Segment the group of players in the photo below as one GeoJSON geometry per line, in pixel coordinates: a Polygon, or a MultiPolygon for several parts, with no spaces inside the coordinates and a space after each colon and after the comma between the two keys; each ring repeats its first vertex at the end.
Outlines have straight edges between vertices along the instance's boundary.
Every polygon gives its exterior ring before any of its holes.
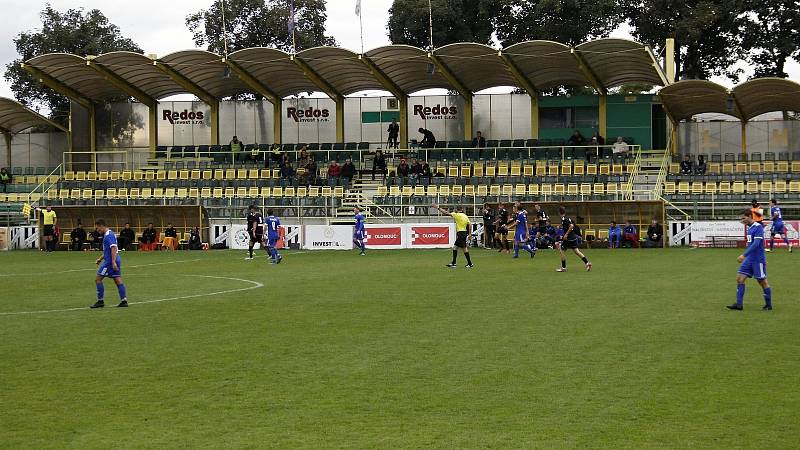
{"type": "Polygon", "coordinates": [[[255,244],[260,244],[262,248],[266,250],[269,256],[270,264],[280,264],[282,260],[282,256],[278,253],[277,244],[280,238],[280,227],[281,223],[279,218],[275,216],[272,209],[268,209],[266,219],[258,210],[255,205],[250,205],[248,209],[247,220],[247,228],[249,236],[249,256],[244,259],[249,260],[254,259],[253,252],[255,244]]]}

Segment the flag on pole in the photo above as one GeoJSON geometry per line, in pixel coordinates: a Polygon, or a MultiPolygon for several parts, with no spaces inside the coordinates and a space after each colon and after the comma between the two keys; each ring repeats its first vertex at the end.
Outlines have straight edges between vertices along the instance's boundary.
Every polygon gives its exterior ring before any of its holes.
{"type": "Polygon", "coordinates": [[[355,14],[359,16],[361,16],[361,0],[356,0],[355,14]]]}
{"type": "Polygon", "coordinates": [[[24,202],[22,210],[22,214],[27,217],[29,217],[32,209],[30,204],[24,202]]]}
{"type": "Polygon", "coordinates": [[[290,0],[289,3],[289,10],[288,31],[291,36],[294,32],[295,26],[295,13],[294,0],[290,0]]]}

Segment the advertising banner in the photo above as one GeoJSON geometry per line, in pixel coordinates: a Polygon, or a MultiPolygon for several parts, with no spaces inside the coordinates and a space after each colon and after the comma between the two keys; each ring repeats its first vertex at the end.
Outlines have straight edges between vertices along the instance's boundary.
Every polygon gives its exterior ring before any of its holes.
{"type": "Polygon", "coordinates": [[[411,224],[406,226],[406,233],[408,241],[408,248],[444,248],[451,247],[455,241],[455,224],[411,224]]]}
{"type": "Polygon", "coordinates": [[[293,249],[300,249],[302,246],[302,226],[298,225],[291,225],[285,226],[281,225],[279,229],[280,237],[276,245],[278,249],[290,248],[293,249]]]}
{"type": "Polygon", "coordinates": [[[372,249],[401,249],[406,247],[406,240],[402,225],[389,225],[369,224],[365,226],[366,236],[364,242],[367,248],[372,249]]]}
{"type": "Polygon", "coordinates": [[[232,224],[229,229],[228,240],[228,247],[232,249],[248,249],[250,237],[246,225],[232,224]]]}
{"type": "Polygon", "coordinates": [[[39,234],[37,226],[19,226],[9,228],[8,241],[8,249],[32,249],[39,248],[39,234]]]}
{"type": "Polygon", "coordinates": [[[668,227],[669,235],[669,242],[670,246],[683,246],[687,245],[704,247],[705,246],[719,246],[725,243],[733,243],[745,240],[745,226],[736,221],[694,221],[692,222],[670,222],[668,227]]]}
{"type": "Polygon", "coordinates": [[[0,227],[0,251],[3,251],[8,250],[8,228],[4,227],[0,227]]]}
{"type": "Polygon", "coordinates": [[[353,231],[353,227],[348,225],[335,225],[331,226],[321,225],[307,225],[303,227],[303,248],[310,250],[351,250],[353,247],[352,237],[353,231]]]}

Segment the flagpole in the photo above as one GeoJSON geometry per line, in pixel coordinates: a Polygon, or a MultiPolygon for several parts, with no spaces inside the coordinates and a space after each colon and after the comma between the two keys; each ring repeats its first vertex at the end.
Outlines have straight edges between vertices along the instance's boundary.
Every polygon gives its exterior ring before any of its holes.
{"type": "Polygon", "coordinates": [[[361,48],[361,52],[363,55],[364,51],[364,47],[363,32],[363,23],[362,16],[360,13],[359,15],[360,29],[361,48]]]}

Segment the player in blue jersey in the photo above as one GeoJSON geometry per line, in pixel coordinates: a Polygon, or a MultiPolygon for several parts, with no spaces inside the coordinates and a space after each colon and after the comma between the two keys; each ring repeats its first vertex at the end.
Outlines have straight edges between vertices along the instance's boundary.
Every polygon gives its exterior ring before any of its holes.
{"type": "Polygon", "coordinates": [[[514,215],[512,221],[508,224],[508,228],[515,228],[514,247],[514,254],[513,258],[519,258],[519,251],[521,248],[528,252],[532,259],[535,255],[535,247],[533,248],[528,244],[529,232],[527,220],[527,212],[521,206],[520,202],[515,202],[512,210],[514,215]]]}
{"type": "Polygon", "coordinates": [[[266,239],[266,248],[271,258],[270,264],[278,264],[283,260],[277,249],[277,244],[280,238],[280,220],[274,214],[272,209],[267,210],[268,216],[266,219],[267,234],[266,239]]]}
{"type": "Polygon", "coordinates": [[[360,254],[361,256],[365,255],[365,246],[364,242],[365,236],[365,218],[362,211],[359,207],[354,207],[354,216],[355,222],[354,226],[353,241],[354,245],[360,250],[360,254]]]}
{"type": "Polygon", "coordinates": [[[748,227],[747,234],[747,247],[744,253],[737,258],[741,265],[737,274],[737,292],[736,303],[727,306],[728,309],[735,310],[742,310],[745,291],[745,282],[747,278],[755,278],[763,290],[765,304],[762,309],[766,311],[772,310],[771,289],[767,281],[765,248],[764,241],[764,231],[763,227],[759,222],[755,221],[751,210],[748,209],[741,212],[741,222],[748,227]]]}
{"type": "Polygon", "coordinates": [[[102,236],[103,255],[95,261],[98,266],[96,278],[97,301],[90,308],[95,309],[104,307],[104,295],[105,291],[103,282],[106,277],[112,278],[117,286],[120,300],[118,307],[128,307],[126,289],[121,276],[121,259],[118,248],[116,236],[103,219],[98,219],[95,223],[97,232],[102,236]]]}
{"type": "Polygon", "coordinates": [[[792,251],[792,246],[786,233],[786,228],[782,216],[781,210],[776,199],[772,199],[770,202],[770,216],[772,220],[770,246],[766,251],[769,252],[774,248],[775,237],[779,235],[784,241],[788,248],[790,254],[792,251]]]}

